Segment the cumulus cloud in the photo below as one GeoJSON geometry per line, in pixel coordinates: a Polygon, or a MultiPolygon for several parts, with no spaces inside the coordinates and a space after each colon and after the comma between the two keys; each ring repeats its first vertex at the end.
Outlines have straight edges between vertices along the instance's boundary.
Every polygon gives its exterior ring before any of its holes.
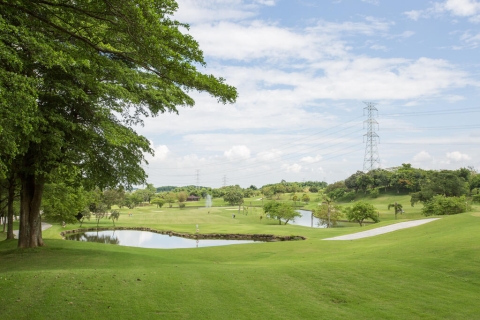
{"type": "Polygon", "coordinates": [[[265,161],[265,162],[279,159],[283,153],[282,151],[274,149],[266,151],[263,151],[257,154],[256,159],[260,161],[265,161]]]}
{"type": "Polygon", "coordinates": [[[412,20],[417,20],[420,18],[429,18],[429,17],[441,15],[446,13],[456,17],[468,17],[470,22],[476,23],[480,22],[480,2],[473,0],[449,0],[442,2],[434,2],[433,5],[426,9],[422,10],[412,10],[403,13],[412,20]]]}
{"type": "Polygon", "coordinates": [[[297,173],[301,172],[302,168],[302,166],[296,163],[290,165],[286,164],[282,165],[282,168],[288,173],[297,173]]]}
{"type": "Polygon", "coordinates": [[[443,3],[436,4],[435,8],[439,11],[447,11],[456,16],[467,17],[476,15],[480,13],[480,2],[473,0],[448,0],[443,3]]]}
{"type": "Polygon", "coordinates": [[[318,155],[314,156],[316,157],[306,156],[308,157],[303,157],[300,161],[304,162],[309,164],[318,162],[319,161],[322,159],[322,156],[318,155]]]}
{"type": "Polygon", "coordinates": [[[152,149],[154,150],[154,156],[148,155],[146,157],[147,161],[150,162],[164,161],[167,157],[170,151],[168,147],[166,145],[162,145],[154,146],[155,145],[151,142],[152,149]]]}
{"type": "Polygon", "coordinates": [[[460,162],[460,161],[471,160],[471,158],[469,155],[461,153],[462,152],[455,151],[454,152],[450,152],[446,154],[447,158],[453,161],[460,162]]]}
{"type": "Polygon", "coordinates": [[[413,157],[413,160],[416,162],[424,162],[431,161],[433,159],[431,155],[427,152],[425,151],[421,151],[413,157]]]}
{"type": "Polygon", "coordinates": [[[249,148],[243,145],[239,146],[234,146],[230,149],[224,152],[224,156],[228,159],[231,160],[242,159],[246,159],[250,158],[250,156],[251,152],[249,148]]]}

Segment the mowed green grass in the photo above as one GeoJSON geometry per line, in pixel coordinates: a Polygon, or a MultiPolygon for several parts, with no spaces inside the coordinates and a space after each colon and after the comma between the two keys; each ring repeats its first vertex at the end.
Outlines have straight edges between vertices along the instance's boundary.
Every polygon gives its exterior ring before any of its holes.
{"type": "MultiPolygon", "coordinates": [[[[46,247],[29,250],[17,250],[15,241],[0,241],[0,319],[261,319],[477,319],[480,313],[480,215],[478,211],[447,217],[421,226],[354,241],[327,241],[323,238],[365,230],[394,222],[388,220],[375,225],[329,229],[313,229],[295,226],[280,226],[270,219],[259,219],[260,213],[238,214],[232,219],[233,208],[188,209],[143,207],[135,210],[123,210],[117,226],[142,226],[165,230],[194,232],[197,222],[201,232],[264,233],[305,235],[308,239],[304,241],[264,243],[203,248],[169,250],[136,248],[61,240],[59,234],[63,229],[57,225],[44,232],[46,247]],[[128,218],[128,211],[134,214],[128,218]]],[[[101,226],[111,225],[111,221],[103,219],[101,226]]],[[[92,220],[83,227],[93,227],[96,223],[92,220]]]]}

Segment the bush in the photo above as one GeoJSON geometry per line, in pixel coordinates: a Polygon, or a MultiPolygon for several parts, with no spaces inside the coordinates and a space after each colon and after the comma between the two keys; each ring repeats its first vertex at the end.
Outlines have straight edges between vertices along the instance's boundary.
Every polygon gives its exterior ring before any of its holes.
{"type": "Polygon", "coordinates": [[[347,201],[351,201],[355,200],[356,194],[354,191],[349,191],[351,192],[346,192],[342,197],[343,200],[347,201]]]}
{"type": "Polygon", "coordinates": [[[473,195],[472,198],[472,202],[480,203],[480,194],[475,194],[477,195],[473,195]]]}
{"type": "Polygon", "coordinates": [[[379,196],[379,192],[378,188],[373,188],[375,189],[370,189],[369,192],[369,196],[372,198],[377,198],[379,196]]]}
{"type": "Polygon", "coordinates": [[[422,213],[426,216],[437,215],[448,215],[462,213],[468,211],[468,206],[465,196],[459,197],[445,197],[441,195],[436,195],[429,201],[425,203],[422,209],[422,213]]]}
{"type": "Polygon", "coordinates": [[[186,204],[184,202],[180,202],[179,204],[179,208],[185,208],[186,204]]]}

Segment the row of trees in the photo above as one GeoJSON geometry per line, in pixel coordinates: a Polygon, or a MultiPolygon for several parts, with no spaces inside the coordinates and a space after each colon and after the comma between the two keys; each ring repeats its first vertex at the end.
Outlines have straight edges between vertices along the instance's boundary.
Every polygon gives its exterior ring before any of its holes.
{"type": "Polygon", "coordinates": [[[442,194],[447,197],[465,195],[473,193],[480,188],[480,177],[474,168],[463,168],[456,170],[441,170],[439,171],[414,168],[409,164],[402,164],[402,166],[387,170],[383,169],[378,169],[372,170],[366,173],[358,171],[346,179],[329,185],[325,188],[325,192],[330,198],[345,201],[353,200],[358,192],[369,193],[372,197],[376,197],[381,191],[385,192],[391,190],[397,193],[408,193],[412,194],[412,203],[432,198],[436,194],[442,194]]]}
{"type": "MultiPolygon", "coordinates": [[[[345,216],[349,221],[358,222],[361,227],[365,220],[369,219],[375,222],[379,221],[377,212],[375,208],[372,204],[362,201],[357,202],[351,207],[347,207],[343,209],[339,206],[335,205],[333,201],[325,197],[323,202],[318,207],[312,211],[312,214],[319,219],[321,224],[327,226],[328,228],[337,226],[339,220],[345,216]]],[[[283,221],[285,225],[290,221],[294,221],[295,218],[301,216],[290,203],[270,201],[263,206],[263,209],[267,217],[278,220],[279,225],[283,221]]]]}

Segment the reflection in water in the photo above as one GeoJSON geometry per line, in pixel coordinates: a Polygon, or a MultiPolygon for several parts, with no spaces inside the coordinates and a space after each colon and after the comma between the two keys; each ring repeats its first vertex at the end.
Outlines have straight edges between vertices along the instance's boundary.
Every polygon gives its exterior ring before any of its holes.
{"type": "Polygon", "coordinates": [[[120,245],[147,248],[160,248],[164,249],[187,248],[218,246],[236,244],[253,243],[258,241],[248,240],[235,240],[213,239],[191,239],[155,233],[147,231],[127,230],[103,230],[105,231],[78,233],[65,235],[67,240],[71,240],[103,243],[108,244],[116,244],[120,245]]]}
{"type": "Polygon", "coordinates": [[[293,222],[290,221],[289,224],[304,226],[318,228],[326,228],[326,224],[321,224],[320,219],[319,219],[315,217],[314,216],[312,220],[312,213],[311,211],[303,210],[296,210],[303,216],[295,218],[295,221],[293,222]]]}
{"type": "Polygon", "coordinates": [[[96,234],[88,233],[79,233],[70,235],[66,238],[69,240],[72,240],[90,242],[94,242],[108,244],[120,244],[120,240],[116,237],[114,233],[112,235],[108,234],[100,234],[97,232],[96,234]]]}

